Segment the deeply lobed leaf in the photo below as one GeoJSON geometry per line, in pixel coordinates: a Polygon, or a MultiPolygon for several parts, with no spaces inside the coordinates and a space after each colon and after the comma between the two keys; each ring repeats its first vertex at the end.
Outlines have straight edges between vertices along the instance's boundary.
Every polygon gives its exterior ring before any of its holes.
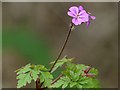
{"type": "MultiPolygon", "coordinates": [[[[97,77],[91,77],[93,76],[89,77],[88,77],[84,71],[85,70],[90,67],[88,66],[83,65],[85,64],[77,64],[77,65],[70,62],[68,62],[66,68],[65,72],[64,70],[63,72],[64,76],[60,78],[57,82],[52,85],[51,87],[57,88],[58,87],[66,88],[66,87],[70,88],[68,87],[73,88],[99,88],[100,86],[99,81],[95,78],[97,77]]],[[[89,73],[97,76],[98,74],[98,70],[94,68],[91,68],[88,73],[89,75],[89,73]]]]}
{"type": "Polygon", "coordinates": [[[31,79],[30,73],[30,72],[26,74],[21,74],[17,76],[17,79],[20,79],[18,81],[17,88],[20,88],[24,86],[28,83],[31,83],[32,77],[31,79]]]}
{"type": "Polygon", "coordinates": [[[47,68],[44,67],[46,66],[40,65],[35,65],[27,64],[27,65],[17,70],[16,69],[17,77],[16,78],[18,79],[17,88],[22,88],[20,87],[26,86],[27,83],[31,83],[32,80],[36,81],[37,79],[37,77],[38,79],[40,75],[41,82],[42,81],[46,82],[44,84],[44,86],[48,86],[52,84],[51,83],[53,78],[53,76],[49,73],[47,68]]]}

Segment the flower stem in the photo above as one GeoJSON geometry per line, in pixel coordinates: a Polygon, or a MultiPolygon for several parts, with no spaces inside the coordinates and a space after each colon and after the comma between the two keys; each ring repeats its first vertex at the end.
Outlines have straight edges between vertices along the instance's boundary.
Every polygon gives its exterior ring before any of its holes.
{"type": "Polygon", "coordinates": [[[66,38],[60,51],[57,58],[56,59],[54,63],[50,69],[49,72],[51,72],[58,60],[62,54],[62,52],[63,52],[68,41],[70,35],[73,27],[74,26],[71,22],[71,25],[66,37],[66,38]]]}

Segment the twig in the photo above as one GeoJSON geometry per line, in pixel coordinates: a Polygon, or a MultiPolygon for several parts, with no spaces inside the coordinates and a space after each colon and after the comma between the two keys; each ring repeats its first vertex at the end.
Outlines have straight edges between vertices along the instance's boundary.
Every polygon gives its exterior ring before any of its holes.
{"type": "Polygon", "coordinates": [[[70,28],[67,34],[66,38],[62,47],[59,53],[57,58],[56,59],[54,63],[50,69],[49,72],[51,72],[57,62],[61,55],[66,45],[68,40],[73,27],[73,24],[71,24],[70,28]]]}

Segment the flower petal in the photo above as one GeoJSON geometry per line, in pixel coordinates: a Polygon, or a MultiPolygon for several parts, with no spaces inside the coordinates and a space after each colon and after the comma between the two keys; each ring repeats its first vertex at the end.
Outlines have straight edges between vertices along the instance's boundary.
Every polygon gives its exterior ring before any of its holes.
{"type": "Polygon", "coordinates": [[[84,17],[82,17],[80,18],[82,22],[88,22],[88,18],[84,17]]]}
{"type": "Polygon", "coordinates": [[[79,6],[79,10],[81,11],[85,9],[81,6],[79,6]]]}
{"type": "Polygon", "coordinates": [[[87,11],[81,11],[81,13],[79,17],[83,20],[85,21],[83,22],[85,22],[89,20],[89,15],[85,12],[87,11]]]}
{"type": "Polygon", "coordinates": [[[84,22],[90,21],[89,20],[88,16],[84,16],[86,17],[80,17],[83,21],[84,22]]]}
{"type": "Polygon", "coordinates": [[[94,20],[97,18],[94,16],[90,16],[91,19],[94,20]]]}
{"type": "Polygon", "coordinates": [[[87,12],[84,10],[83,10],[78,14],[81,15],[85,13],[87,12]]]}
{"type": "Polygon", "coordinates": [[[74,23],[76,25],[80,25],[82,22],[80,19],[74,18],[72,19],[72,23],[74,23]]]}
{"type": "Polygon", "coordinates": [[[68,10],[67,14],[72,17],[76,17],[77,16],[73,13],[69,11],[68,10]]]}
{"type": "Polygon", "coordinates": [[[69,9],[73,14],[77,15],[79,11],[78,8],[79,7],[74,6],[72,7],[69,8],[69,9]]]}
{"type": "Polygon", "coordinates": [[[90,19],[86,24],[87,29],[90,24],[90,19]]]}

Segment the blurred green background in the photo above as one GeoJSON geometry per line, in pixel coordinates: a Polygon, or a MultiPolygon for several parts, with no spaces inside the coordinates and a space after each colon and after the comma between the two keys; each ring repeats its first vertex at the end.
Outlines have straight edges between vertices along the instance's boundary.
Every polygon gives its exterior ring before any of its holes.
{"type": "MultiPolygon", "coordinates": [[[[117,11],[118,8],[117,3],[80,3],[82,2],[74,3],[46,3],[41,2],[39,3],[19,3],[12,2],[10,3],[4,3],[6,2],[2,3],[2,22],[3,26],[2,37],[3,50],[2,75],[3,82],[2,84],[3,88],[15,88],[17,83],[16,77],[15,70],[28,63],[40,64],[44,64],[45,66],[49,68],[49,62],[53,60],[57,57],[58,53],[65,38],[67,31],[69,27],[69,23],[71,22],[71,17],[67,16],[67,12],[70,6],[77,5],[83,5],[87,11],[91,12],[92,14],[96,16],[96,20],[92,21],[90,27],[86,28],[85,24],[75,27],[75,29],[72,33],[69,41],[63,53],[61,58],[65,56],[66,55],[68,55],[68,57],[74,57],[75,59],[74,63],[83,63],[87,65],[91,65],[96,68],[100,71],[99,76],[99,80],[101,81],[102,87],[109,88],[119,87],[118,86],[118,81],[117,83],[118,77],[118,33],[118,15],[117,11]]],[[[58,75],[60,70],[57,71],[59,72],[54,73],[54,77],[58,75]]],[[[34,85],[29,85],[26,87],[34,87],[34,85]]]]}

